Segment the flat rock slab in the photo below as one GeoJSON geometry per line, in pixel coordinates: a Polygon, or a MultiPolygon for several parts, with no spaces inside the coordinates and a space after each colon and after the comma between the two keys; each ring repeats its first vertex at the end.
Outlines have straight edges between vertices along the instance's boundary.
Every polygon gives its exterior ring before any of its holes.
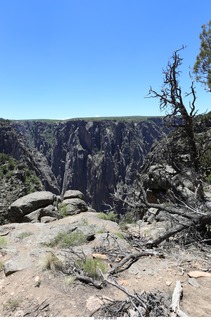
{"type": "Polygon", "coordinates": [[[5,262],[3,270],[4,270],[5,276],[7,276],[18,271],[20,271],[30,267],[32,263],[31,259],[27,259],[26,256],[17,256],[12,259],[5,262]]]}
{"type": "Polygon", "coordinates": [[[189,278],[188,281],[189,284],[194,287],[199,288],[200,286],[198,282],[195,278],[189,278]]]}

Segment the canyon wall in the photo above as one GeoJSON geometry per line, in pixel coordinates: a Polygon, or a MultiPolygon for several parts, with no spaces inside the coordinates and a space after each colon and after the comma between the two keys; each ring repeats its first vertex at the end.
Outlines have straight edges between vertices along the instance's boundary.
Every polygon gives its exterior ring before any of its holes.
{"type": "Polygon", "coordinates": [[[154,142],[162,137],[163,131],[163,123],[162,118],[149,118],[143,121],[133,120],[134,121],[118,120],[80,120],[58,121],[1,121],[0,126],[0,152],[7,153],[16,159],[25,163],[40,178],[44,190],[52,191],[56,194],[62,194],[69,189],[77,189],[84,193],[87,203],[95,209],[99,211],[106,209],[106,204],[113,206],[113,202],[112,195],[118,184],[123,183],[130,185],[136,177],[136,173],[142,164],[146,155],[150,150],[154,142]]]}

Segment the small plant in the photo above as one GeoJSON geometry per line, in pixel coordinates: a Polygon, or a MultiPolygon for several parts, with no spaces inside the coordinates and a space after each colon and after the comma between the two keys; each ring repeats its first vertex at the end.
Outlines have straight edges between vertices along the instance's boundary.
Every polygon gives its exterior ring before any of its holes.
{"type": "Polygon", "coordinates": [[[32,171],[28,170],[27,170],[24,183],[25,183],[25,188],[26,186],[27,193],[31,193],[37,190],[39,190],[40,187],[40,185],[41,187],[39,178],[35,175],[34,174],[32,171]]]}
{"type": "Polygon", "coordinates": [[[122,231],[123,231],[127,230],[127,226],[125,225],[129,224],[133,224],[135,222],[135,218],[133,213],[127,213],[122,217],[121,218],[121,219],[119,223],[119,226],[122,231]]]}
{"type": "Polygon", "coordinates": [[[68,216],[67,204],[61,203],[58,205],[58,209],[60,216],[64,218],[64,217],[68,216]]]}
{"type": "Polygon", "coordinates": [[[66,277],[65,276],[65,281],[66,285],[71,286],[75,280],[76,278],[77,277],[71,275],[66,277]]]}
{"type": "Polygon", "coordinates": [[[7,242],[5,238],[1,236],[0,237],[0,247],[2,247],[6,246],[7,242]]]}
{"type": "Polygon", "coordinates": [[[20,304],[22,301],[22,299],[18,298],[11,298],[4,304],[4,308],[7,310],[14,312],[20,304]]]}
{"type": "Polygon", "coordinates": [[[211,174],[210,174],[206,177],[206,181],[210,184],[211,184],[211,174]]]}
{"type": "Polygon", "coordinates": [[[122,233],[118,232],[114,232],[114,233],[118,238],[123,239],[124,239],[124,235],[122,233]]]}
{"type": "Polygon", "coordinates": [[[86,236],[80,231],[77,230],[72,232],[67,232],[63,231],[59,232],[55,238],[48,244],[48,246],[53,247],[58,246],[62,248],[73,246],[82,245],[80,244],[86,243],[86,236]]]}
{"type": "Polygon", "coordinates": [[[44,270],[56,270],[54,269],[60,270],[62,266],[62,262],[53,254],[54,253],[48,252],[44,259],[42,263],[42,266],[44,270]]]}
{"type": "Polygon", "coordinates": [[[10,170],[14,170],[15,168],[15,162],[11,157],[8,162],[8,169],[10,170]]]}
{"type": "Polygon", "coordinates": [[[101,229],[96,232],[98,234],[102,234],[106,232],[106,230],[105,229],[101,229]]]}
{"type": "Polygon", "coordinates": [[[90,258],[88,258],[84,261],[82,260],[78,261],[78,264],[80,268],[84,271],[85,275],[94,279],[98,279],[102,276],[100,275],[99,268],[103,274],[106,273],[107,269],[107,265],[102,260],[98,258],[94,259],[90,258]]]}
{"type": "Polygon", "coordinates": [[[19,240],[20,239],[23,239],[33,234],[32,232],[22,232],[22,233],[18,235],[19,240]]]}
{"type": "Polygon", "coordinates": [[[98,218],[105,220],[108,220],[116,222],[117,220],[117,214],[116,214],[113,212],[109,212],[108,214],[104,213],[100,213],[98,216],[98,218]]]}

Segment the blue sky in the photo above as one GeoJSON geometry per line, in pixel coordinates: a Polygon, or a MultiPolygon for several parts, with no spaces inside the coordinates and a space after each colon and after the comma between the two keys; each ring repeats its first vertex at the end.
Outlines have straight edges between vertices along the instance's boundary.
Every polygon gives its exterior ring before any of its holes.
{"type": "MultiPolygon", "coordinates": [[[[189,67],[193,67],[200,45],[199,35],[201,31],[201,25],[207,23],[211,18],[211,0],[179,0],[175,1],[163,0],[30,0],[0,0],[0,117],[10,119],[65,119],[77,117],[143,115],[162,115],[159,108],[159,101],[155,99],[146,99],[150,85],[158,92],[161,87],[163,78],[162,71],[174,51],[184,45],[188,47],[181,53],[183,59],[181,82],[184,93],[190,87],[189,67]]],[[[211,94],[205,92],[202,86],[197,85],[197,100],[196,105],[200,113],[211,109],[211,94]]]]}

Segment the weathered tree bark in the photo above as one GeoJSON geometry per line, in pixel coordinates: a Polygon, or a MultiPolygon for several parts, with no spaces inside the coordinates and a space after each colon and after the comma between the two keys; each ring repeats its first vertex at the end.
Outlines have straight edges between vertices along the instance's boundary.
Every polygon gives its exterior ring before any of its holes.
{"type": "Polygon", "coordinates": [[[172,296],[172,302],[170,306],[170,310],[174,313],[172,313],[172,317],[176,316],[181,317],[188,317],[187,314],[186,314],[181,310],[179,305],[183,290],[181,285],[180,281],[176,281],[176,285],[172,296]]]}

